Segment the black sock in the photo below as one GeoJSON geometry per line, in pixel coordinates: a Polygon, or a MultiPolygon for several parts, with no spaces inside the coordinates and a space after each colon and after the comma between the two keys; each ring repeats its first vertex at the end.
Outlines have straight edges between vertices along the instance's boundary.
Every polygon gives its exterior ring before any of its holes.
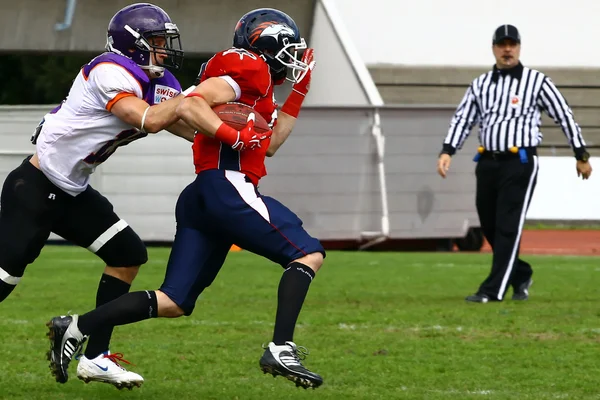
{"type": "Polygon", "coordinates": [[[296,323],[311,282],[315,276],[315,272],[309,267],[301,263],[294,262],[285,270],[280,281],[278,292],[278,303],[274,330],[273,341],[276,345],[283,345],[287,341],[293,341],[293,335],[296,323]]]}
{"type": "Polygon", "coordinates": [[[83,315],[79,316],[78,327],[84,335],[89,335],[94,334],[102,329],[128,324],[151,318],[157,318],[157,299],[155,291],[141,291],[126,294],[118,298],[83,315]]]}
{"type": "MultiPolygon", "coordinates": [[[[111,275],[103,274],[98,287],[96,299],[96,307],[99,307],[129,292],[131,285],[111,275]]],[[[113,330],[113,326],[108,328],[99,330],[90,336],[84,355],[89,359],[93,359],[102,353],[108,351],[109,345],[113,330]]]]}

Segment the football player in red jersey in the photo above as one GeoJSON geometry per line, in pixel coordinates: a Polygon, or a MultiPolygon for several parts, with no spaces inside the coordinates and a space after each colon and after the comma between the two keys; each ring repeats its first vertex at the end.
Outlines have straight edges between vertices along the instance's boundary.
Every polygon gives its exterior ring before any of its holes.
{"type": "Polygon", "coordinates": [[[312,71],[314,67],[313,50],[308,48],[294,21],[282,11],[264,8],[251,11],[242,17],[235,28],[233,47],[217,54],[202,67],[198,85],[177,108],[178,117],[198,131],[193,146],[197,179],[183,190],[176,205],[177,229],[164,281],[159,290],[134,292],[81,316],[54,317],[49,325],[68,327],[51,334],[56,337],[53,351],[61,355],[62,366],[67,369],[71,354],[65,347],[77,348],[86,336],[99,329],[130,323],[153,317],[177,317],[191,314],[199,294],[214,281],[233,243],[284,267],[278,291],[278,304],[272,341],[265,348],[259,363],[263,372],[283,376],[304,388],[321,386],[323,379],[319,375],[306,369],[301,362],[307,351],[293,342],[294,329],[311,282],[322,265],[326,253],[320,242],[305,231],[299,217],[278,201],[258,193],[257,183],[266,173],[264,162],[266,156],[273,156],[290,135],[309,87],[312,71]],[[245,127],[239,131],[224,124],[211,108],[233,100],[251,106],[272,125],[273,131],[261,134],[255,132],[252,113],[245,127]],[[293,89],[278,114],[273,92],[274,86],[282,84],[287,80],[293,81],[293,89]],[[303,51],[302,59],[298,59],[298,51],[303,51]]]}

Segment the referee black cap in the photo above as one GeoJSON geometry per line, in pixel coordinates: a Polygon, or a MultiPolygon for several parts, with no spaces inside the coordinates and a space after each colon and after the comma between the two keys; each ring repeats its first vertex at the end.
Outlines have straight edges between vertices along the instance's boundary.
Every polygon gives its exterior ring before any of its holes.
{"type": "Polygon", "coordinates": [[[505,24],[500,26],[495,30],[493,38],[493,44],[496,44],[502,41],[502,40],[509,39],[513,40],[518,43],[521,43],[521,38],[518,29],[514,26],[509,24],[505,24]]]}

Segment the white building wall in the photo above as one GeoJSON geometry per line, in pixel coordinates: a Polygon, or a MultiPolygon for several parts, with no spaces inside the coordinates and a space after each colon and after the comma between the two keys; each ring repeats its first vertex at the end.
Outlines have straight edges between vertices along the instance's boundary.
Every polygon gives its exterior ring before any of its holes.
{"type": "Polygon", "coordinates": [[[600,67],[600,54],[597,50],[597,40],[600,36],[600,1],[594,0],[496,0],[368,0],[333,0],[360,55],[367,64],[383,63],[413,65],[492,66],[491,41],[493,32],[497,26],[508,23],[517,26],[522,35],[522,61],[528,65],[542,67],[600,67]]]}

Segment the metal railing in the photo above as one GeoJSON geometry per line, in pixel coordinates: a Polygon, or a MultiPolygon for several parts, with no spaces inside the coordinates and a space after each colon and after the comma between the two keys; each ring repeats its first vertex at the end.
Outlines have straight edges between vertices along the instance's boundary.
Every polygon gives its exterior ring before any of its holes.
{"type": "Polygon", "coordinates": [[[76,8],[77,0],[66,0],[66,5],[64,17],[63,22],[55,24],[55,31],[62,31],[66,30],[70,28],[72,24],[76,8]]]}

